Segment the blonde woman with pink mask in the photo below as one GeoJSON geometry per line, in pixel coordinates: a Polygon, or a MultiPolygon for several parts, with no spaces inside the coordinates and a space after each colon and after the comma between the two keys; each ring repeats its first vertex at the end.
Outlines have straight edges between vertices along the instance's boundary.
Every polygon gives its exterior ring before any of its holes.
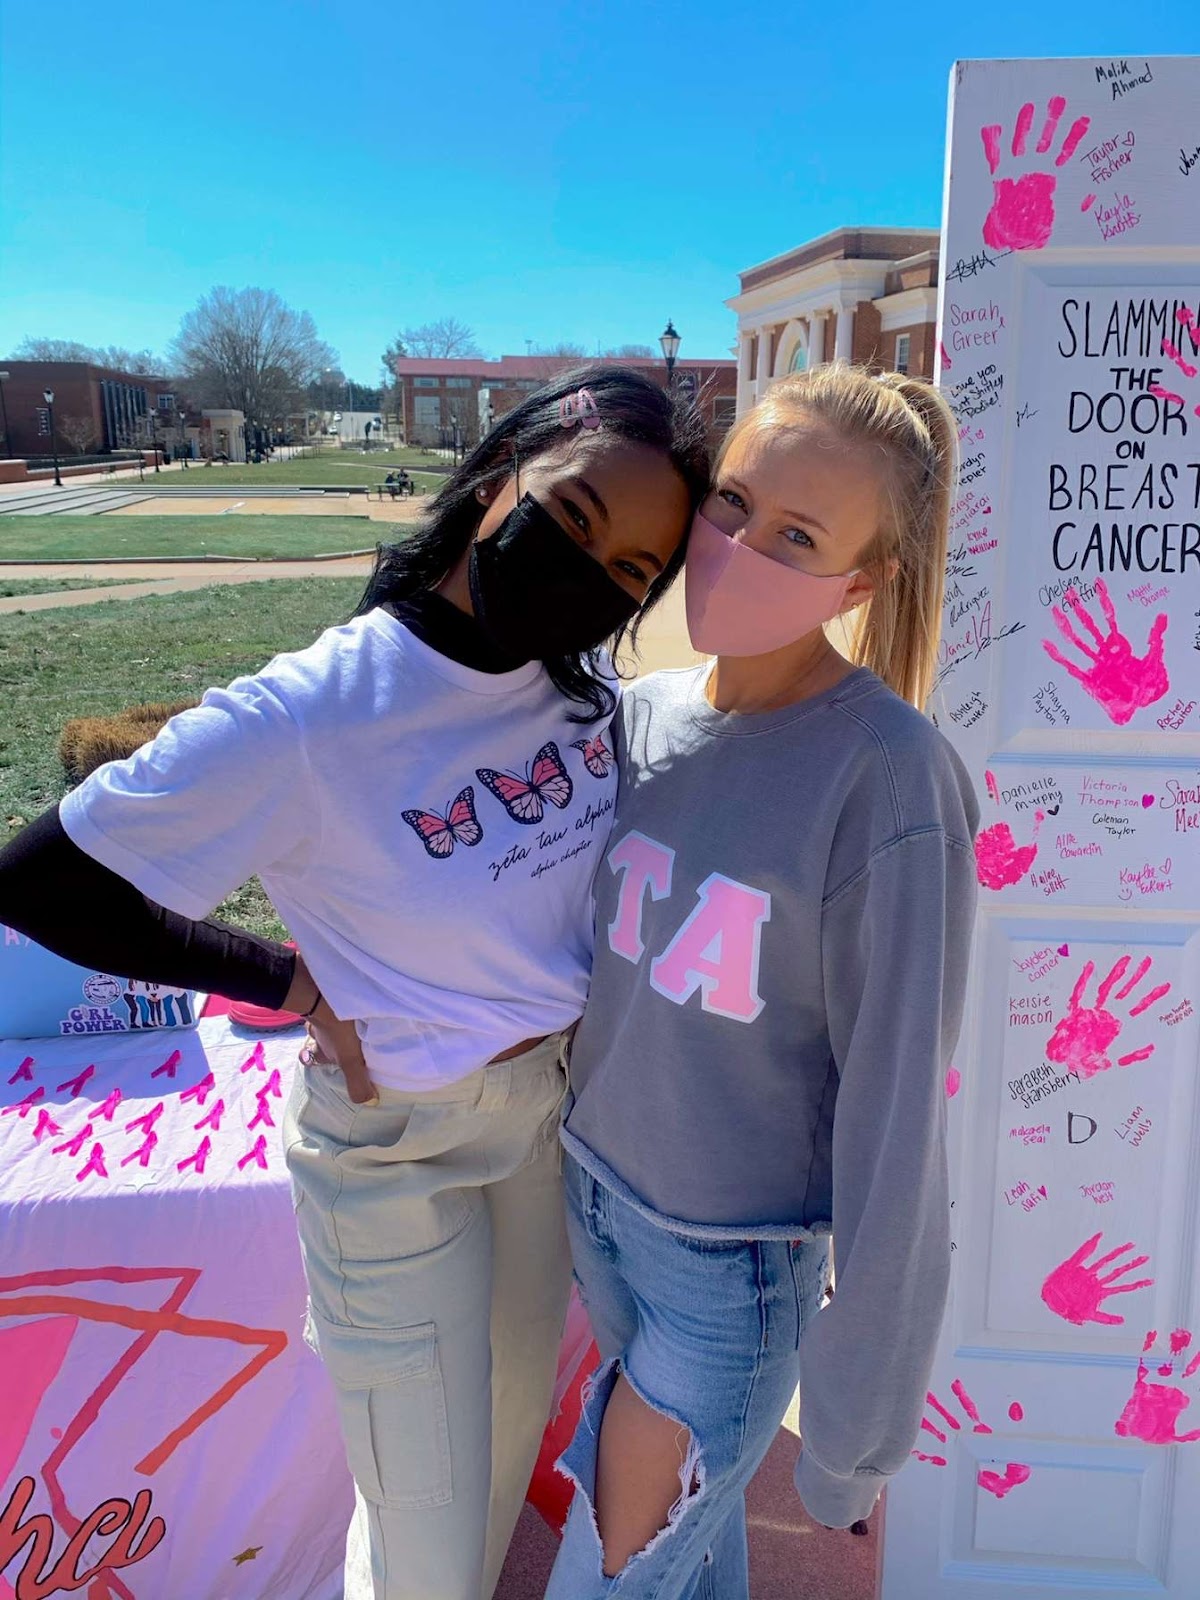
{"type": "Polygon", "coordinates": [[[936,391],[916,380],[831,365],[782,380],[731,432],[690,538],[685,577],[691,642],[715,662],[645,678],[624,696],[617,747],[621,783],[616,825],[597,879],[596,952],[589,1003],[571,1050],[571,1097],[564,1125],[568,1216],[577,1275],[605,1359],[562,1467],[578,1487],[547,1600],[745,1600],[748,1594],[744,1492],[800,1383],[804,1434],[795,1483],[811,1516],[835,1528],[863,1519],[914,1443],[945,1302],[950,1250],[942,1084],[960,1024],[976,890],[973,843],[979,812],[963,767],[921,710],[934,672],[954,471],[954,419],[936,391]],[[837,1296],[822,1310],[831,1234],[838,1252],[837,1296]],[[846,655],[826,631],[835,618],[849,621],[846,655]]]}

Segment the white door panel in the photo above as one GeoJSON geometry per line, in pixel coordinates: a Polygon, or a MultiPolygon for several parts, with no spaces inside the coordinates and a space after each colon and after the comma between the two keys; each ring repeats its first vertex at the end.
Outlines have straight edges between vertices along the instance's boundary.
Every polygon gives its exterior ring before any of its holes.
{"type": "Polygon", "coordinates": [[[881,1579],[882,1600],[993,1600],[1005,1595],[1200,1598],[1200,878],[1200,371],[1200,168],[1181,158],[1200,141],[1200,58],[959,63],[952,77],[940,315],[940,381],[959,416],[962,470],[954,509],[935,718],[971,770],[984,811],[978,861],[981,901],[964,1035],[947,1085],[954,1207],[952,1296],[917,1453],[889,1490],[881,1579]]]}

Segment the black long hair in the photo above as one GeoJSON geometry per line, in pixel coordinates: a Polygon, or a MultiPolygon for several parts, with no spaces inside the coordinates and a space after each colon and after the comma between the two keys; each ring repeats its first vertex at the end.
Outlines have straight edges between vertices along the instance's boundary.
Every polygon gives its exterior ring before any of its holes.
{"type": "MultiPolygon", "coordinates": [[[[586,387],[596,400],[604,431],[660,450],[679,474],[694,510],[707,491],[710,464],[702,417],[695,407],[675,398],[637,370],[596,364],[576,367],[558,374],[502,418],[441,487],[419,527],[401,542],[378,546],[375,567],[355,615],[435,587],[458,562],[472,543],[485,510],[475,493],[481,487],[489,487],[564,439],[559,402],[586,387]]],[[[589,722],[612,713],[616,699],[599,673],[599,650],[550,659],[542,663],[558,691],[589,709],[571,720],[589,722]]],[[[664,595],[682,567],[685,551],[683,543],[651,586],[634,626],[664,595]]],[[[625,624],[612,642],[614,654],[630,627],[625,624]]]]}

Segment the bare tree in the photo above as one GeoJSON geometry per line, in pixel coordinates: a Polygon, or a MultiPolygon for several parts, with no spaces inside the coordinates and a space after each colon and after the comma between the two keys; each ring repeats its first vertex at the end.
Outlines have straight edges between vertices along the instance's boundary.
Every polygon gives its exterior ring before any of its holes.
{"type": "Polygon", "coordinates": [[[95,364],[135,375],[160,376],[167,372],[167,364],[164,358],[147,349],[132,351],[118,346],[96,347],[94,356],[95,364]]]}
{"type": "Polygon", "coordinates": [[[7,359],[18,360],[65,362],[92,361],[96,352],[91,347],[75,341],[45,337],[26,336],[7,359]]]}
{"type": "Polygon", "coordinates": [[[452,430],[457,427],[457,441],[467,449],[473,448],[479,441],[479,403],[477,391],[471,390],[445,392],[442,397],[442,422],[445,427],[452,430]]]}
{"type": "Polygon", "coordinates": [[[605,350],[602,354],[607,358],[617,359],[644,358],[654,358],[655,353],[649,345],[637,343],[627,343],[605,350]]]}
{"type": "Polygon", "coordinates": [[[444,317],[416,328],[405,328],[384,357],[385,363],[397,344],[401,347],[398,354],[427,359],[462,359],[479,358],[483,355],[471,329],[453,317],[444,317]]]}
{"type": "Polygon", "coordinates": [[[587,361],[589,357],[582,345],[569,341],[560,341],[552,345],[535,347],[527,358],[533,362],[532,373],[546,382],[567,368],[587,361]]]}
{"type": "Polygon", "coordinates": [[[97,431],[93,418],[87,414],[64,414],[56,419],[56,430],[65,437],[78,454],[82,455],[93,449],[97,442],[97,431]]]}
{"type": "Polygon", "coordinates": [[[273,291],[253,287],[240,290],[218,285],[184,316],[170,352],[172,363],[200,405],[239,408],[250,424],[262,427],[279,421],[303,403],[304,391],[328,368],[338,365],[335,351],[318,337],[311,314],[293,310],[273,291]]]}
{"type": "Polygon", "coordinates": [[[6,359],[54,362],[83,362],[137,375],[162,375],[166,369],[165,361],[148,349],[132,351],[120,346],[93,347],[77,341],[27,335],[6,359]]]}

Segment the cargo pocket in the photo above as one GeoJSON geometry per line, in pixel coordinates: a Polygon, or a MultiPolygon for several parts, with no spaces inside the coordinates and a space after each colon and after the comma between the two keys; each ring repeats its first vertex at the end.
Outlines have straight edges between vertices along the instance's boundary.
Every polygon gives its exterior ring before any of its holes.
{"type": "Polygon", "coordinates": [[[443,1382],[437,1352],[436,1325],[430,1322],[405,1328],[367,1329],[331,1323],[310,1307],[304,1337],[323,1359],[335,1388],[347,1458],[353,1478],[366,1502],[391,1509],[418,1509],[448,1504],[452,1499],[451,1459],[443,1382]]]}

